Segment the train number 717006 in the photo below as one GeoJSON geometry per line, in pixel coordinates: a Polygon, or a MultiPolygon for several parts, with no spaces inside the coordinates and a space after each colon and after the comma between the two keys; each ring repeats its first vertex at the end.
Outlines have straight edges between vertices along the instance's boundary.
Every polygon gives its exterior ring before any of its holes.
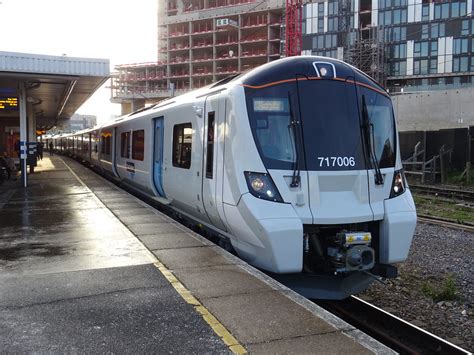
{"type": "Polygon", "coordinates": [[[349,157],[345,156],[343,157],[339,156],[337,157],[318,157],[320,167],[354,167],[356,163],[355,162],[355,158],[353,157],[349,157]]]}

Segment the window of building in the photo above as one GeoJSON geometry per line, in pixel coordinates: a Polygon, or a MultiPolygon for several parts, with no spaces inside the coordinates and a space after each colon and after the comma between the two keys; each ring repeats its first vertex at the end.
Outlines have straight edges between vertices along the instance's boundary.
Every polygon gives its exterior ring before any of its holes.
{"type": "Polygon", "coordinates": [[[455,57],[453,60],[453,72],[467,72],[469,67],[468,65],[469,63],[469,57],[465,56],[461,57],[455,57]]]}
{"type": "Polygon", "coordinates": [[[468,51],[468,39],[466,38],[462,38],[464,39],[454,39],[453,44],[454,50],[454,54],[458,54],[467,53],[468,51]]]}
{"type": "Polygon", "coordinates": [[[461,35],[468,35],[469,33],[469,20],[463,20],[461,24],[461,35]]]}
{"type": "Polygon", "coordinates": [[[437,59],[431,59],[430,62],[430,69],[429,73],[432,74],[436,74],[437,72],[437,59]]]}
{"type": "Polygon", "coordinates": [[[338,29],[338,17],[332,17],[328,18],[328,31],[337,31],[338,29]]]}
{"type": "Polygon", "coordinates": [[[401,22],[401,10],[394,10],[393,13],[393,24],[400,24],[401,22]]]}
{"type": "Polygon", "coordinates": [[[325,48],[337,47],[337,35],[335,34],[329,34],[325,35],[325,48]]]}
{"type": "Polygon", "coordinates": [[[406,34],[407,28],[405,27],[401,27],[400,35],[400,39],[401,41],[405,41],[406,39],[406,34]]]}
{"type": "Polygon", "coordinates": [[[406,69],[406,61],[402,61],[401,63],[400,61],[400,75],[406,75],[407,70],[406,69]]]}
{"type": "Polygon", "coordinates": [[[473,34],[474,34],[474,19],[472,19],[471,22],[471,29],[470,33],[473,34]]]}
{"type": "Polygon", "coordinates": [[[406,23],[407,21],[407,11],[406,9],[402,9],[401,16],[401,23],[406,23]]]}
{"type": "Polygon", "coordinates": [[[439,23],[439,37],[444,37],[445,35],[445,29],[446,25],[443,21],[442,23],[439,23]]]}
{"type": "Polygon", "coordinates": [[[406,43],[403,43],[399,45],[400,47],[400,58],[405,58],[407,57],[407,53],[406,49],[407,47],[406,43]]]}
{"type": "Polygon", "coordinates": [[[317,44],[316,48],[320,49],[324,48],[324,37],[322,34],[321,36],[317,36],[317,44]]]}
{"type": "Polygon", "coordinates": [[[391,48],[393,48],[393,57],[398,59],[399,58],[403,59],[406,58],[406,43],[401,44],[395,45],[391,48]]]}
{"type": "Polygon", "coordinates": [[[471,57],[471,66],[470,71],[474,71],[474,57],[471,57]]]}
{"type": "Polygon", "coordinates": [[[338,13],[338,2],[334,2],[329,2],[328,5],[328,15],[337,15],[338,13]]]}
{"type": "Polygon", "coordinates": [[[467,8],[466,3],[467,2],[464,1],[460,2],[460,11],[459,16],[466,16],[467,12],[466,11],[467,8]]]}
{"type": "Polygon", "coordinates": [[[460,56],[459,71],[462,72],[467,72],[468,70],[468,63],[469,57],[465,56],[461,57],[460,56]]]}
{"type": "Polygon", "coordinates": [[[421,53],[421,43],[419,42],[415,42],[414,45],[414,49],[413,56],[415,57],[419,57],[421,53]]]}
{"type": "Polygon", "coordinates": [[[319,18],[318,21],[318,33],[320,33],[324,32],[324,18],[319,18]]]}
{"type": "Polygon", "coordinates": [[[145,135],[144,130],[135,130],[137,131],[133,131],[132,138],[132,159],[137,160],[144,160],[145,135]]]}
{"type": "Polygon", "coordinates": [[[428,56],[428,46],[429,42],[425,41],[423,42],[421,42],[421,53],[420,55],[424,57],[424,56],[428,56]]]}
{"type": "Polygon", "coordinates": [[[121,154],[120,154],[122,158],[130,158],[130,132],[122,132],[121,135],[121,154]]]}
{"type": "Polygon", "coordinates": [[[450,11],[450,4],[448,3],[443,3],[441,6],[441,18],[445,19],[449,18],[450,11]]]}
{"type": "Polygon", "coordinates": [[[424,60],[420,60],[420,74],[428,74],[429,69],[428,66],[428,60],[426,59],[422,59],[424,60]]]}
{"type": "Polygon", "coordinates": [[[428,24],[424,24],[422,25],[422,29],[421,38],[424,39],[428,39],[429,37],[429,28],[428,24]]]}
{"type": "Polygon", "coordinates": [[[435,4],[435,10],[434,19],[441,19],[441,5],[443,4],[435,4]]]}
{"type": "Polygon", "coordinates": [[[392,11],[388,10],[390,11],[385,11],[384,16],[384,24],[386,25],[390,25],[392,23],[391,20],[392,11]]]}
{"type": "Polygon", "coordinates": [[[318,17],[323,17],[324,15],[324,3],[322,2],[320,3],[318,3],[318,17]]]}
{"type": "Polygon", "coordinates": [[[192,127],[191,123],[186,123],[173,126],[173,158],[172,160],[173,166],[182,168],[189,169],[191,164],[192,138],[192,127]]]}
{"type": "Polygon", "coordinates": [[[429,19],[429,5],[427,4],[423,5],[422,6],[422,21],[428,21],[429,19]]]}
{"type": "Polygon", "coordinates": [[[431,25],[430,23],[431,31],[431,38],[438,38],[439,36],[439,24],[437,23],[432,23],[431,25]]]}
{"type": "Polygon", "coordinates": [[[460,6],[459,2],[455,2],[451,3],[451,16],[454,17],[458,17],[459,15],[460,6]]]}
{"type": "Polygon", "coordinates": [[[420,73],[420,60],[415,60],[414,63],[413,74],[415,75],[419,75],[420,73]]]}
{"type": "Polygon", "coordinates": [[[431,41],[430,46],[430,55],[433,56],[437,56],[438,54],[438,42],[436,41],[431,41]]]}

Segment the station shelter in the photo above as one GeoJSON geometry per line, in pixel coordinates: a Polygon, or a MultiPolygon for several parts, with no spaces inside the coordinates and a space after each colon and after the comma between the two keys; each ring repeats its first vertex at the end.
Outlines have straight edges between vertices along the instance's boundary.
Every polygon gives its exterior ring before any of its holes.
{"type": "Polygon", "coordinates": [[[36,163],[36,157],[37,137],[55,127],[59,127],[64,124],[87,99],[110,77],[110,64],[108,59],[101,59],[46,55],[6,52],[0,51],[0,155],[6,154],[14,159],[21,168],[22,174],[22,184],[26,188],[28,179],[27,166],[34,167],[36,163]]]}

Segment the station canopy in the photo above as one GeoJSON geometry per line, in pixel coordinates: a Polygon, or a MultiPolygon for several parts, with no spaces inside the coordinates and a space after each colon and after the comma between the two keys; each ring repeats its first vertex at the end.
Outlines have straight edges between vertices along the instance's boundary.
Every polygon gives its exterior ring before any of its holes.
{"type": "Polygon", "coordinates": [[[109,59],[99,59],[44,55],[7,52],[0,52],[0,117],[19,117],[19,98],[18,87],[21,82],[25,83],[27,91],[27,103],[31,103],[36,119],[38,130],[47,130],[57,125],[61,125],[62,121],[71,117],[75,112],[110,76],[109,59]]]}

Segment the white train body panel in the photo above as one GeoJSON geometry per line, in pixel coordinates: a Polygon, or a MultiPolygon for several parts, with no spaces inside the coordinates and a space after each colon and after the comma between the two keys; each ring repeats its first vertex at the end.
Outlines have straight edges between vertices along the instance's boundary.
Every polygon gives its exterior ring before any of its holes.
{"type": "Polygon", "coordinates": [[[115,178],[158,199],[177,211],[227,238],[240,256],[255,266],[276,273],[302,273],[351,274],[374,267],[404,261],[408,254],[416,223],[415,206],[401,169],[398,139],[391,101],[381,88],[362,73],[340,61],[318,57],[300,57],[275,61],[222,84],[205,88],[180,96],[88,131],[62,137],[65,152],[79,156],[115,178]],[[70,140],[75,136],[85,139],[78,149],[70,140]],[[374,259],[364,265],[356,263],[370,255],[374,259]],[[338,104],[331,106],[324,101],[339,99],[338,104]],[[363,237],[364,241],[353,244],[352,240],[363,237]]]}

